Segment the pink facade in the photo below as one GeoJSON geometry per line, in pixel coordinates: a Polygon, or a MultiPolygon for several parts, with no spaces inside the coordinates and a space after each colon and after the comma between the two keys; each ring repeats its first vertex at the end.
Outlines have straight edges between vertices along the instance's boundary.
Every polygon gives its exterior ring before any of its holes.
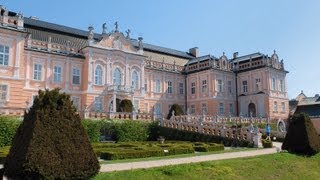
{"type": "Polygon", "coordinates": [[[159,117],[167,114],[171,105],[176,103],[182,106],[186,113],[228,116],[257,116],[287,119],[289,109],[285,77],[287,73],[284,69],[283,62],[279,60],[275,52],[271,58],[260,53],[256,53],[240,57],[229,59],[224,55],[219,58],[209,55],[199,57],[197,48],[193,48],[188,52],[183,52],[163,47],[143,43],[142,38],[136,40],[130,38],[129,30],[125,35],[118,30],[118,24],[112,32],[107,32],[104,24],[102,34],[94,33],[92,26],[85,31],[58,25],[30,18],[24,18],[20,15],[2,8],[0,18],[0,114],[22,115],[23,111],[32,105],[33,99],[39,89],[60,87],[63,92],[70,94],[79,112],[89,111],[102,112],[116,112],[117,108],[115,102],[124,99],[131,99],[136,111],[153,114],[159,117]]]}

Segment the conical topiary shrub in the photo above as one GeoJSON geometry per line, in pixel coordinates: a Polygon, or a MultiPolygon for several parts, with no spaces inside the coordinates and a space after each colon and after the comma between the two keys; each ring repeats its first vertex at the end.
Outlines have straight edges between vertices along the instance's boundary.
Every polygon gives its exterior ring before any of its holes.
{"type": "Polygon", "coordinates": [[[183,115],[183,111],[180,105],[177,104],[173,104],[170,109],[168,114],[167,119],[170,119],[172,115],[173,110],[175,112],[175,116],[178,116],[183,115]]]}
{"type": "Polygon", "coordinates": [[[8,177],[14,179],[87,179],[97,174],[99,170],[100,166],[96,156],[89,142],[88,136],[80,122],[80,117],[76,114],[76,110],[71,101],[69,95],[59,93],[59,89],[40,91],[29,112],[25,113],[23,122],[18,129],[14,138],[13,143],[4,165],[5,170],[4,174],[8,177]]]}
{"type": "Polygon", "coordinates": [[[119,111],[122,112],[132,112],[133,110],[133,105],[131,100],[127,99],[123,99],[120,103],[119,106],[119,111]]]}
{"type": "Polygon", "coordinates": [[[308,115],[301,113],[303,114],[299,114],[295,115],[290,119],[289,126],[285,139],[282,146],[282,149],[287,150],[292,153],[301,154],[310,156],[315,154],[320,151],[320,138],[319,138],[315,129],[308,115]]]}

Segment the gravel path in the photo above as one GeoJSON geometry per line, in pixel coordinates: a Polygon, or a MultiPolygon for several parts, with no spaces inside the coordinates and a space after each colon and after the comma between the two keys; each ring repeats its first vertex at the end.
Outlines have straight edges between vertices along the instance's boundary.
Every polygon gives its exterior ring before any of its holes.
{"type": "Polygon", "coordinates": [[[215,154],[199,156],[190,157],[182,158],[167,159],[161,160],[146,161],[136,162],[124,163],[106,164],[102,164],[100,170],[100,172],[105,172],[118,171],[136,169],[149,168],[173,165],[192,163],[202,162],[206,161],[210,161],[236,158],[249,157],[261,155],[277,153],[281,148],[282,143],[273,142],[275,147],[273,148],[262,149],[237,152],[232,152],[219,154],[215,154]]]}
{"type": "MultiPolygon", "coordinates": [[[[282,143],[273,142],[273,143],[275,147],[273,148],[263,149],[253,150],[238,152],[233,152],[217,154],[206,155],[190,157],[182,158],[166,159],[162,160],[144,161],[136,162],[124,163],[106,164],[102,164],[100,170],[100,172],[105,172],[118,171],[135,169],[148,168],[159,167],[163,166],[174,165],[200,162],[209,161],[228,159],[247,157],[269,154],[277,153],[281,148],[282,143]]],[[[0,164],[0,169],[4,166],[0,164]]]]}

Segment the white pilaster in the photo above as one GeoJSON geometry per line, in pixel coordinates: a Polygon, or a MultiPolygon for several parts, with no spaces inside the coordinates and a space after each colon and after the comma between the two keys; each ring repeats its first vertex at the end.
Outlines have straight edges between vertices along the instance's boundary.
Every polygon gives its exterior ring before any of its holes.
{"type": "Polygon", "coordinates": [[[19,78],[19,64],[20,58],[21,52],[20,54],[21,48],[20,49],[21,44],[21,40],[20,37],[17,37],[16,40],[18,42],[16,48],[16,54],[15,63],[14,74],[14,78],[19,78]]]}
{"type": "Polygon", "coordinates": [[[114,112],[118,111],[116,109],[116,94],[113,94],[113,112],[114,112]]]}
{"type": "Polygon", "coordinates": [[[51,81],[50,82],[51,68],[51,56],[49,56],[48,60],[47,58],[46,73],[45,79],[46,81],[46,85],[45,86],[46,88],[50,88],[49,85],[51,81]]]}
{"type": "Polygon", "coordinates": [[[111,66],[110,57],[107,57],[106,73],[106,80],[108,85],[112,83],[111,82],[110,80],[111,78],[109,77],[112,77],[111,70],[111,66]]]}
{"type": "Polygon", "coordinates": [[[144,82],[145,78],[144,65],[145,65],[143,61],[141,64],[141,77],[140,75],[141,78],[140,83],[141,81],[140,86],[142,91],[141,92],[143,96],[145,93],[144,84],[146,83],[144,82]]]}
{"type": "Polygon", "coordinates": [[[28,88],[29,88],[30,84],[30,52],[28,52],[27,57],[26,72],[25,83],[25,87],[28,88]]]}
{"type": "Polygon", "coordinates": [[[65,61],[66,67],[64,68],[65,70],[65,76],[66,74],[65,83],[65,91],[68,92],[69,92],[70,76],[71,74],[72,76],[73,70],[71,66],[70,68],[70,60],[68,56],[66,63],[65,61]]]}
{"type": "Polygon", "coordinates": [[[125,86],[131,86],[131,85],[130,81],[131,77],[129,70],[129,66],[128,57],[126,57],[125,64],[126,62],[125,71],[125,86]]]}
{"type": "Polygon", "coordinates": [[[93,63],[92,56],[92,52],[89,48],[88,57],[88,92],[90,92],[92,88],[92,75],[93,63]]]}

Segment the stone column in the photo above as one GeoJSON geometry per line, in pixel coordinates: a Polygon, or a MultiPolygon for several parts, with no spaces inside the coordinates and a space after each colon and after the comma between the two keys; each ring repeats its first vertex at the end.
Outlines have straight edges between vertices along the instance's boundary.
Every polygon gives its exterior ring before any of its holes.
{"type": "Polygon", "coordinates": [[[144,83],[145,85],[144,78],[145,80],[145,75],[144,68],[145,64],[143,61],[141,64],[141,82],[140,80],[141,84],[140,85],[141,89],[141,93],[144,97],[145,92],[144,83]]]}
{"type": "Polygon", "coordinates": [[[26,73],[25,82],[25,87],[28,88],[29,88],[30,74],[30,52],[28,52],[27,57],[26,73]]]}
{"type": "Polygon", "coordinates": [[[69,92],[70,76],[71,74],[72,76],[73,70],[71,66],[70,68],[70,60],[68,56],[66,63],[66,67],[64,68],[66,76],[65,81],[65,91],[68,92],[69,92]]]}
{"type": "Polygon", "coordinates": [[[116,94],[113,94],[113,111],[111,112],[116,112],[117,108],[116,110],[116,94]]]}
{"type": "Polygon", "coordinates": [[[127,86],[131,87],[131,85],[130,81],[131,77],[129,68],[129,64],[128,57],[126,57],[125,62],[126,63],[125,66],[125,81],[124,85],[127,86]]]}
{"type": "Polygon", "coordinates": [[[93,64],[92,66],[93,63],[92,58],[92,52],[89,48],[88,57],[88,87],[87,91],[90,92],[92,88],[92,72],[93,66],[92,68],[93,64]]]}

